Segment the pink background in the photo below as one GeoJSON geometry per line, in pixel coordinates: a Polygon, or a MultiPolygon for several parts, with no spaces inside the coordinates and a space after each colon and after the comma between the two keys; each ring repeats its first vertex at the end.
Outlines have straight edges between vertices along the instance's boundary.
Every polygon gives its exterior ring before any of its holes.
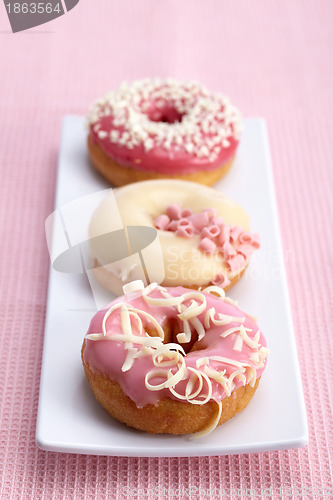
{"type": "Polygon", "coordinates": [[[332,290],[333,139],[332,135],[333,113],[333,3],[329,0],[194,0],[82,1],[70,13],[37,29],[12,35],[2,2],[0,6],[0,170],[1,285],[0,388],[1,399],[0,414],[0,498],[123,498],[123,487],[175,488],[194,486],[205,488],[255,488],[270,488],[274,498],[279,498],[279,486],[290,496],[289,487],[310,492],[316,498],[320,487],[332,488],[331,448],[333,429],[331,385],[333,381],[332,290]],[[53,208],[61,118],[66,113],[84,114],[93,99],[123,81],[154,75],[197,80],[230,96],[246,116],[264,116],[268,123],[273,160],[276,190],[285,255],[293,250],[298,258],[286,262],[293,316],[310,430],[310,443],[305,449],[239,456],[202,458],[126,458],[71,455],[40,451],[34,444],[47,291],[49,261],[44,235],[44,221],[53,208]]]}

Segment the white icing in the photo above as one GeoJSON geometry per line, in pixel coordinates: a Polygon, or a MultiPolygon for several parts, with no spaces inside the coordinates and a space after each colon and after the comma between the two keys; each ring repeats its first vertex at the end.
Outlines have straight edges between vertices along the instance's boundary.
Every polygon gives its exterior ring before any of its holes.
{"type": "MultiPolygon", "coordinates": [[[[218,215],[222,217],[227,225],[241,226],[244,230],[249,231],[249,219],[244,209],[234,202],[215,190],[196,183],[172,180],[156,180],[134,183],[117,189],[113,191],[124,226],[147,226],[154,227],[154,220],[160,215],[165,213],[167,207],[172,203],[176,202],[196,213],[202,212],[208,207],[216,210],[218,215]]],[[[198,249],[200,239],[199,235],[195,235],[191,238],[182,238],[173,232],[159,230],[158,234],[163,256],[165,272],[165,277],[162,286],[176,286],[180,284],[186,287],[199,286],[204,286],[213,281],[217,275],[223,275],[231,279],[239,273],[231,272],[225,260],[216,252],[210,255],[198,249]]],[[[116,275],[112,274],[113,269],[119,270],[120,262],[111,263],[108,249],[97,236],[111,232],[113,228],[111,213],[115,198],[111,197],[103,201],[92,217],[89,229],[91,255],[105,271],[105,286],[115,293],[119,295],[124,284],[121,273],[116,275]]],[[[218,286],[207,289],[209,293],[214,292],[220,296],[224,296],[218,286]]],[[[159,274],[159,269],[156,263],[156,270],[152,269],[152,275],[159,274]]],[[[154,261],[149,264],[154,267],[154,261]]]]}

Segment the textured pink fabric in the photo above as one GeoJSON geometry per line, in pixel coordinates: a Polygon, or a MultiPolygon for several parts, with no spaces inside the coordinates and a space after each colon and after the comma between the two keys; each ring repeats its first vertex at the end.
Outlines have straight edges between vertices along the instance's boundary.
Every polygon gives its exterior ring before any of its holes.
{"type": "MultiPolygon", "coordinates": [[[[331,385],[333,381],[332,290],[333,138],[333,69],[333,3],[329,0],[194,0],[82,1],[70,13],[33,31],[12,35],[2,2],[0,6],[0,170],[1,286],[0,309],[1,326],[0,345],[0,433],[0,498],[88,498],[124,498],[124,485],[133,488],[160,488],[160,498],[165,498],[162,488],[171,488],[170,496],[178,487],[225,488],[253,488],[259,496],[261,488],[270,488],[273,498],[287,497],[312,487],[312,497],[320,498],[318,487],[332,487],[331,448],[333,429],[331,385]],[[38,450],[34,444],[47,290],[49,261],[44,235],[44,220],[53,208],[61,117],[67,113],[84,113],[93,99],[123,81],[154,75],[176,77],[180,79],[196,79],[212,89],[226,92],[247,116],[265,116],[268,122],[274,167],[274,174],[299,357],[303,379],[310,431],[310,444],[304,449],[251,455],[202,458],[134,459],[48,453],[38,450]]],[[[186,490],[178,496],[186,498],[186,490]]]]}

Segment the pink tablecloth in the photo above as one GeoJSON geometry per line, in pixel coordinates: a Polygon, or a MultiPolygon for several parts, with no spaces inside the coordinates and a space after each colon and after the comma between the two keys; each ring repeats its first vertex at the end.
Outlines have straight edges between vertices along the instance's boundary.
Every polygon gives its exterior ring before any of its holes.
{"type": "MultiPolygon", "coordinates": [[[[0,8],[0,158],[1,250],[0,271],[1,287],[0,314],[1,322],[0,353],[1,435],[0,498],[122,498],[140,488],[155,489],[150,497],[187,496],[192,486],[192,497],[197,497],[194,487],[201,488],[201,497],[210,493],[215,497],[222,488],[234,498],[238,498],[237,489],[252,489],[252,496],[260,496],[261,488],[274,498],[307,495],[318,498],[332,487],[332,470],[330,460],[333,427],[332,408],[332,291],[333,137],[333,69],[333,3],[329,0],[194,0],[82,1],[70,13],[38,29],[12,35],[2,2],[0,8]],[[239,456],[202,458],[126,458],[71,455],[40,451],[34,444],[47,290],[49,260],[44,237],[44,220],[53,208],[60,126],[64,113],[84,113],[93,99],[123,81],[154,75],[199,80],[213,90],[223,90],[249,116],[262,115],[268,120],[274,167],[275,181],[285,254],[294,250],[296,258],[286,262],[295,328],[310,430],[310,443],[305,449],[239,456]]],[[[146,490],[137,495],[143,499],[146,490]]]]}

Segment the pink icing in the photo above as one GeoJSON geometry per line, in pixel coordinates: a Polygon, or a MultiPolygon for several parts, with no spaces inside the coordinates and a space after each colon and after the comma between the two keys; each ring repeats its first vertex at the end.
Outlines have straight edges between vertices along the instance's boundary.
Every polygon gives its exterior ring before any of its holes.
{"type": "MultiPolygon", "coordinates": [[[[230,145],[227,149],[221,149],[220,153],[214,161],[210,161],[205,158],[194,157],[185,151],[178,151],[173,148],[170,152],[156,145],[152,150],[146,152],[142,145],[128,149],[124,146],[118,146],[112,143],[106,138],[100,139],[92,127],[90,132],[93,142],[97,143],[104,152],[117,163],[125,167],[131,167],[135,169],[174,175],[183,174],[188,174],[203,170],[213,170],[226,164],[234,157],[239,142],[229,137],[230,145]]],[[[107,132],[108,136],[113,128],[109,119],[100,119],[101,127],[107,132]]]]}
{"type": "Polygon", "coordinates": [[[134,82],[126,88],[122,87],[95,103],[90,115],[90,137],[110,158],[119,164],[141,170],[157,172],[164,174],[186,174],[204,170],[212,170],[228,163],[234,156],[239,142],[240,126],[239,113],[225,97],[215,94],[211,94],[199,85],[190,86],[168,81],[157,84],[144,82],[134,82]],[[184,122],[191,117],[191,121],[188,125],[184,122]],[[162,124],[164,128],[157,128],[157,124],[162,124]]]}
{"type": "MultiPolygon", "coordinates": [[[[150,403],[154,404],[165,398],[178,399],[166,388],[156,391],[148,390],[145,384],[145,377],[148,372],[155,369],[151,355],[136,358],[129,371],[121,371],[127,355],[125,342],[118,340],[112,340],[113,335],[122,333],[120,309],[116,309],[106,321],[107,340],[94,340],[86,339],[86,346],[83,354],[83,358],[93,371],[102,373],[119,383],[125,393],[140,407],[150,403]]],[[[237,333],[232,333],[223,339],[221,335],[228,329],[240,326],[239,322],[231,322],[222,326],[211,325],[207,328],[204,336],[197,344],[198,350],[191,351],[184,358],[187,369],[197,367],[196,362],[203,357],[220,356],[244,363],[255,369],[256,378],[260,377],[266,365],[266,359],[255,361],[250,359],[256,351],[244,342],[240,351],[234,349],[237,333]]],[[[102,322],[105,315],[111,306],[120,303],[127,303],[139,310],[152,314],[157,321],[162,326],[171,319],[177,322],[182,332],[182,323],[178,317],[179,312],[176,306],[164,306],[148,305],[142,296],[142,292],[136,292],[125,296],[119,297],[104,309],[98,312],[92,319],[87,334],[102,333],[102,322]]],[[[247,329],[247,334],[250,339],[254,338],[258,331],[258,326],[251,318],[236,306],[207,292],[203,292],[207,302],[205,310],[197,318],[203,325],[207,310],[214,307],[217,313],[221,313],[234,317],[245,318],[243,325],[247,329]]],[[[209,366],[220,372],[226,369],[226,377],[236,370],[235,366],[219,361],[210,360],[209,366]]],[[[226,396],[223,386],[212,379],[212,393],[211,400],[220,401],[226,396]]],[[[181,287],[164,288],[171,296],[177,297],[192,290],[181,287]]],[[[177,384],[177,392],[183,393],[192,372],[188,371],[186,377],[177,384]]],[[[163,298],[159,286],[148,297],[163,298]]],[[[243,385],[242,381],[235,377],[233,390],[243,385]]],[[[137,322],[131,319],[133,332],[138,336],[137,322]]],[[[265,338],[260,331],[259,346],[266,346],[265,338]]],[[[143,326],[149,326],[149,321],[142,315],[143,326]]],[[[159,377],[155,377],[154,385],[160,383],[159,377]]],[[[143,331],[142,336],[148,337],[143,331]]],[[[139,344],[133,347],[141,348],[139,344]]]]}

